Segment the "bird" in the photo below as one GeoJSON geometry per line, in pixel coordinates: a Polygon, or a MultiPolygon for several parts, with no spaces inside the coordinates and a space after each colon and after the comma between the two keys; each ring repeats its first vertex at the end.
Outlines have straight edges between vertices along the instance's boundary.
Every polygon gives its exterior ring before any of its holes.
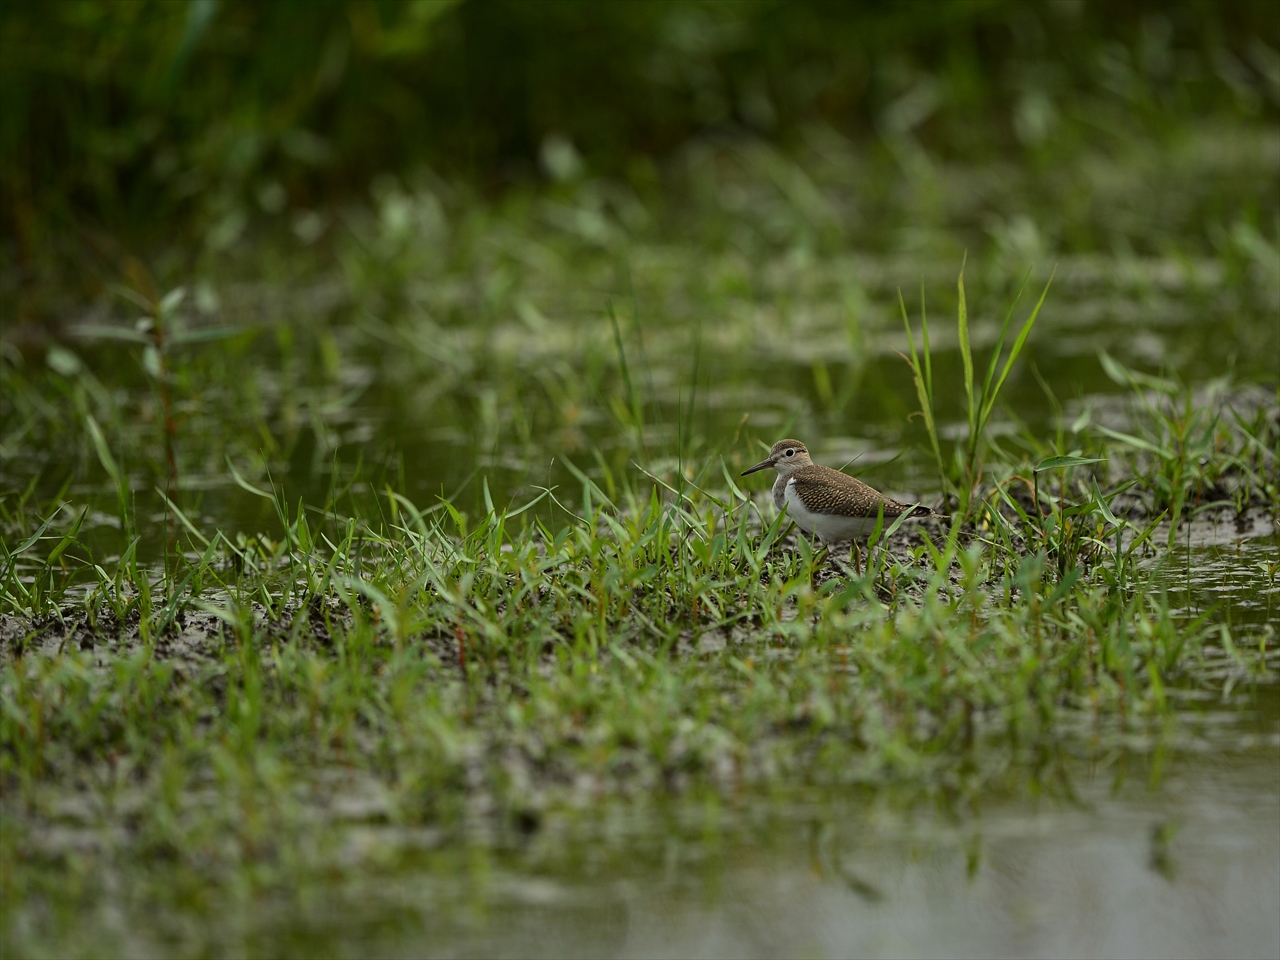
{"type": "Polygon", "coordinates": [[[886,527],[899,517],[950,519],[946,515],[924,504],[907,504],[885,496],[862,481],[829,467],[814,463],[804,442],[789,438],[780,440],[772,446],[768,457],[742,472],[742,477],[772,467],[778,474],[772,489],[772,498],[776,509],[783,511],[805,532],[818,537],[828,544],[852,540],[851,557],[857,571],[861,573],[858,541],[872,532],[881,516],[886,527]]]}

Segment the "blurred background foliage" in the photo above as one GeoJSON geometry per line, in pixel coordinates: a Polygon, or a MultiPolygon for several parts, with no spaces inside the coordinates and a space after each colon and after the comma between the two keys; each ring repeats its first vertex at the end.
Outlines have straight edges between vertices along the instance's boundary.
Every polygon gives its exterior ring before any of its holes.
{"type": "Polygon", "coordinates": [[[1280,115],[1280,16],[1271,0],[1184,0],[1180,2],[959,0],[843,2],[839,0],[593,0],[112,0],[5,0],[0,9],[0,121],[5,313],[41,325],[64,278],[73,277],[82,297],[87,276],[127,276],[130,257],[146,259],[157,246],[182,247],[186,258],[234,245],[258,223],[367,194],[379,173],[424,169],[489,197],[541,178],[618,177],[640,190],[660,180],[663,159],[697,138],[754,137],[786,146],[818,124],[876,150],[904,139],[929,155],[978,163],[1000,155],[1030,165],[1058,164],[1121,130],[1159,139],[1173,118],[1224,115],[1268,121],[1280,115]]]}

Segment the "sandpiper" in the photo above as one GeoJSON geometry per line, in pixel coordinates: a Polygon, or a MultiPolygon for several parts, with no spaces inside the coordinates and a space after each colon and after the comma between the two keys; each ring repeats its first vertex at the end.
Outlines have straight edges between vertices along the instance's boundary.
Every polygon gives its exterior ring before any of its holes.
{"type": "Polygon", "coordinates": [[[742,477],[771,466],[778,474],[772,490],[772,498],[777,509],[786,511],[801,529],[830,543],[852,540],[851,556],[859,573],[858,540],[872,533],[882,512],[885,527],[904,514],[912,518],[930,517],[947,519],[946,515],[922,504],[906,504],[885,496],[866,484],[837,470],[813,462],[805,445],[795,439],[783,439],[774,444],[768,457],[743,472],[742,477]]]}

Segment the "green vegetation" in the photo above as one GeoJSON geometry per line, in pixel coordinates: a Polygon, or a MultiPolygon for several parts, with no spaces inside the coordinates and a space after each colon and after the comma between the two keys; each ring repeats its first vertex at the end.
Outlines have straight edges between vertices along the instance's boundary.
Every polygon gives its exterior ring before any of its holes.
{"type": "MultiPolygon", "coordinates": [[[[82,540],[86,508],[40,508],[27,496],[5,498],[6,531],[36,530],[4,553],[0,590],[8,620],[0,722],[0,772],[6,781],[8,884],[62,875],[87,892],[101,871],[163,861],[176,886],[159,895],[170,907],[215,889],[285,893],[302,877],[323,875],[337,848],[305,840],[345,793],[374,791],[376,821],[463,836],[478,824],[498,838],[521,836],[557,810],[600,797],[755,789],[898,786],[909,797],[966,805],[1026,781],[1052,791],[1067,756],[1117,749],[1166,750],[1195,725],[1186,703],[1272,678],[1279,663],[1273,627],[1176,614],[1158,582],[1169,571],[1152,546],[1170,511],[1234,517],[1280,502],[1280,429],[1271,406],[1234,408],[1229,394],[1193,409],[1189,393],[1147,377],[1132,434],[1078,423],[1068,448],[1028,445],[1014,460],[992,456],[962,523],[917,534],[893,528],[865,577],[834,562],[824,566],[732,479],[754,452],[686,458],[689,473],[613,472],[598,450],[591,476],[568,462],[573,481],[502,509],[482,480],[483,511],[468,512],[447,498],[422,507],[388,484],[362,500],[337,487],[313,507],[226,468],[241,493],[267,504],[275,522],[256,536],[207,528],[168,499],[164,563],[139,562],[140,519],[119,462],[146,456],[112,448],[90,413],[80,428],[108,478],[126,548],[112,561],[82,540]],[[100,830],[127,816],[128,838],[81,860],[50,852],[37,837],[68,794],[90,796],[100,830]],[[1128,464],[1105,493],[1095,473],[1066,483],[1067,467],[1128,464]]],[[[643,416],[632,373],[621,388],[620,424],[643,416]]],[[[102,388],[78,367],[65,394],[81,404],[102,388]]],[[[44,892],[72,912],[94,895],[44,892]]],[[[1108,358],[1108,370],[1135,385],[1141,377],[1108,358]]],[[[149,445],[163,451],[164,417],[149,445]]]]}
{"type": "Polygon", "coordinates": [[[1060,3],[937,1],[926,18],[910,2],[865,4],[803,0],[600,2],[585,5],[564,0],[308,0],[301,2],[10,0],[0,13],[0,203],[6,223],[4,251],[19,267],[1,291],[6,314],[49,325],[71,304],[97,295],[140,259],[168,286],[184,283],[193,258],[224,253],[268,226],[365,195],[380,174],[411,175],[427,166],[452,182],[462,178],[487,196],[544,177],[609,176],[641,191],[652,186],[656,167],[695,141],[749,142],[762,137],[791,151],[822,129],[850,137],[915,174],[932,159],[973,164],[1003,161],[1043,170],[1129,138],[1174,146],[1185,121],[1274,122],[1280,107],[1279,30],[1268,0],[1060,3]]]}
{"type": "MultiPolygon", "coordinates": [[[[865,578],[815,556],[733,478],[781,432],[828,431],[867,408],[868,382],[910,414],[912,366],[874,342],[895,324],[888,291],[859,289],[861,315],[786,321],[827,356],[778,363],[780,338],[753,323],[759,297],[798,317],[833,289],[816,266],[744,294],[742,253],[729,249],[663,274],[684,248],[613,232],[608,243],[538,219],[566,201],[536,196],[440,239],[434,194],[388,189],[379,210],[354,213],[339,253],[343,291],[299,284],[274,323],[249,321],[254,289],[210,285],[151,298],[128,291],[115,310],[32,363],[7,355],[3,443],[12,471],[0,506],[4,665],[0,681],[5,901],[23,903],[3,934],[15,948],[129,952],[129,937],[85,943],[67,918],[96,914],[108,875],[178,925],[263,896],[287,902],[334,874],[353,826],[434,832],[426,872],[456,870],[461,849],[506,850],[570,811],[609,799],[643,805],[662,795],[719,805],[744,792],[891,791],[897,804],[976,810],[993,794],[1070,793],[1071,758],[1131,753],[1158,761],[1198,734],[1198,704],[1269,688],[1276,669],[1273,569],[1255,605],[1236,610],[1182,600],[1192,581],[1167,545],[1199,523],[1272,522],[1280,494],[1275,388],[1225,381],[1192,388],[1106,355],[1089,358],[1094,392],[1036,423],[1013,420],[1004,399],[1043,391],[1026,369],[1073,280],[1056,282],[1006,379],[1000,322],[970,323],[972,340],[936,318],[914,368],[926,372],[927,428],[890,434],[938,455],[909,454],[869,479],[968,491],[955,527],[889,531],[865,578]],[[676,302],[693,291],[703,308],[762,339],[759,377],[721,327],[646,338],[644,304],[676,302]],[[572,314],[580,283],[599,290],[625,275],[632,263],[640,292],[572,314]],[[58,827],[90,834],[86,848],[49,845],[58,827]],[[362,433],[361,409],[387,409],[376,429],[362,433]],[[828,347],[834,334],[852,358],[839,366],[828,347]],[[755,395],[776,376],[789,388],[755,395]]],[[[222,943],[217,924],[153,941],[196,953],[222,943]]],[[[1231,303],[1267,302],[1247,271],[1231,303]]],[[[1031,302],[1015,309],[1009,330],[1030,330],[1031,302]]],[[[568,198],[585,211],[596,187],[568,198]]],[[[659,322],[679,327],[679,305],[659,322]]]]}

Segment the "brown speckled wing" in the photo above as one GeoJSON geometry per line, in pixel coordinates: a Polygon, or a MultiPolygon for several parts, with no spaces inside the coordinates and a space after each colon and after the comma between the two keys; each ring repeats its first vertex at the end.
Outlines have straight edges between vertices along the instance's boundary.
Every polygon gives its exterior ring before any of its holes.
{"type": "MultiPolygon", "coordinates": [[[[791,476],[796,496],[812,512],[838,514],[846,516],[875,516],[883,505],[885,518],[895,518],[915,507],[886,497],[865,483],[829,467],[815,464],[801,469],[791,476]]],[[[930,512],[926,507],[918,511],[925,516],[930,512]]]]}

